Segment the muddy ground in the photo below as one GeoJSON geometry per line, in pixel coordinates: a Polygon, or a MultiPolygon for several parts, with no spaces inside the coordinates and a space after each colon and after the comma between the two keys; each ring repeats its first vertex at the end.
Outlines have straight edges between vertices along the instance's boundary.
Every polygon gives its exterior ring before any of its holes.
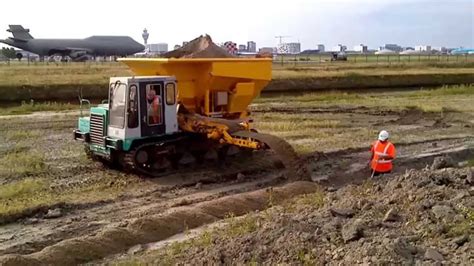
{"type": "MultiPolygon", "coordinates": [[[[133,245],[163,240],[172,235],[222,219],[231,213],[239,215],[269,207],[268,203],[288,199],[295,195],[319,190],[321,184],[324,189],[335,190],[353,184],[362,184],[370,175],[366,169],[369,146],[381,128],[389,128],[399,153],[394,175],[404,173],[409,169],[422,169],[440,155],[448,154],[458,163],[473,157],[474,133],[474,117],[465,106],[459,110],[427,111],[412,108],[413,101],[401,106],[377,106],[360,102],[352,103],[331,101],[338,105],[302,100],[299,105],[282,104],[279,99],[261,99],[252,108],[253,114],[261,131],[279,136],[290,142],[302,156],[302,161],[310,170],[314,183],[288,183],[275,156],[268,152],[259,152],[248,158],[232,158],[224,168],[208,164],[165,177],[153,179],[123,173],[105,168],[101,164],[90,161],[84,156],[82,144],[72,141],[72,133],[78,113],[46,113],[22,116],[1,117],[0,138],[0,182],[3,195],[0,194],[0,262],[16,264],[24,262],[74,264],[98,260],[113,253],[124,252],[133,245]],[[267,189],[275,186],[276,195],[267,189]]],[[[438,103],[463,104],[473,98],[469,95],[436,96],[438,103]]]]}
{"type": "Polygon", "coordinates": [[[411,170],[403,174],[393,174],[365,181],[361,186],[348,185],[336,190],[321,191],[296,197],[282,204],[238,218],[231,217],[217,223],[162,241],[133,247],[125,254],[108,258],[101,262],[105,264],[139,265],[144,263],[166,265],[239,265],[247,264],[258,265],[347,265],[351,264],[376,265],[472,265],[474,261],[474,246],[472,237],[474,233],[474,201],[473,178],[474,168],[465,167],[457,168],[436,161],[433,169],[411,170]]]}

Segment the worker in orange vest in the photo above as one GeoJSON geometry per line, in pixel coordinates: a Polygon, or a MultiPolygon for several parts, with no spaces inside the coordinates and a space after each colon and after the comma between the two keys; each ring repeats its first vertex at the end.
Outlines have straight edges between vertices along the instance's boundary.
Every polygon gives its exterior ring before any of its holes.
{"type": "Polygon", "coordinates": [[[161,124],[161,97],[157,96],[154,88],[150,88],[147,95],[148,119],[148,124],[154,125],[155,124],[161,124]]]}
{"type": "Polygon", "coordinates": [[[389,141],[389,133],[383,129],[379,134],[378,140],[374,142],[371,148],[371,157],[370,164],[372,173],[372,177],[383,174],[391,172],[393,167],[392,160],[395,159],[396,154],[396,150],[394,145],[389,141]]]}

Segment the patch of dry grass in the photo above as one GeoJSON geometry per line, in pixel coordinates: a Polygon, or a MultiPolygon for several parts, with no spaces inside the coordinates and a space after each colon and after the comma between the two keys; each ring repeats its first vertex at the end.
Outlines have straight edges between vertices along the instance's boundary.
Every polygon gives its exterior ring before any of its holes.
{"type": "Polygon", "coordinates": [[[397,109],[399,110],[414,106],[425,111],[440,111],[447,108],[453,110],[470,112],[474,111],[474,105],[468,103],[474,99],[474,85],[456,85],[454,86],[444,86],[439,88],[404,92],[393,92],[382,90],[379,92],[375,91],[370,93],[346,92],[324,92],[314,93],[316,92],[307,93],[297,96],[289,96],[284,94],[277,96],[260,97],[255,100],[256,104],[260,105],[264,104],[277,107],[283,107],[288,106],[293,107],[320,107],[337,106],[356,107],[360,106],[367,107],[377,107],[387,109],[397,109]]]}
{"type": "Polygon", "coordinates": [[[69,64],[37,64],[39,65],[31,64],[30,66],[22,64],[20,65],[0,66],[0,85],[10,86],[37,85],[73,84],[75,85],[82,84],[107,84],[110,76],[127,75],[131,73],[126,66],[120,63],[106,63],[102,64],[80,63],[71,63],[69,64]]]}
{"type": "Polygon", "coordinates": [[[36,138],[40,136],[40,132],[36,130],[28,131],[20,130],[22,131],[8,131],[6,134],[6,138],[8,141],[15,142],[22,141],[28,139],[32,139],[36,138]]]}
{"type": "Polygon", "coordinates": [[[86,204],[115,198],[124,193],[125,190],[133,188],[135,184],[130,184],[124,180],[114,175],[110,175],[100,180],[96,180],[91,183],[86,183],[69,188],[57,188],[52,186],[53,180],[44,175],[23,179],[5,184],[0,186],[0,216],[16,215],[26,210],[44,206],[50,206],[61,203],[72,204],[86,204]]]}
{"type": "Polygon", "coordinates": [[[35,150],[24,149],[26,148],[20,145],[13,148],[0,158],[0,176],[7,178],[20,178],[24,176],[28,176],[35,175],[42,173],[47,170],[47,168],[43,154],[35,150]]]}
{"type": "Polygon", "coordinates": [[[273,78],[276,79],[302,78],[343,77],[347,77],[360,78],[366,76],[377,76],[400,75],[438,74],[471,74],[474,72],[472,68],[467,67],[453,68],[445,68],[441,69],[436,67],[404,68],[402,69],[378,67],[377,69],[369,68],[339,69],[306,69],[302,70],[296,69],[277,69],[273,71],[273,78]]]}
{"type": "Polygon", "coordinates": [[[55,111],[57,112],[71,110],[78,110],[79,106],[76,104],[64,103],[54,102],[36,103],[32,102],[28,103],[24,102],[17,106],[10,107],[4,108],[0,108],[0,115],[11,115],[30,114],[34,112],[49,111],[55,111]]]}
{"type": "MultiPolygon", "coordinates": [[[[89,84],[104,84],[108,83],[109,77],[118,76],[127,76],[132,74],[130,70],[123,64],[118,62],[112,62],[100,63],[89,62],[85,63],[73,63],[63,64],[52,63],[46,64],[42,63],[22,64],[0,65],[0,86],[20,86],[29,85],[33,86],[46,85],[61,85],[68,84],[72,85],[89,84]]],[[[335,64],[297,65],[291,64],[281,67],[276,59],[273,69],[273,78],[277,79],[296,78],[327,77],[353,77],[358,78],[367,75],[419,74],[432,74],[441,73],[445,74],[458,73],[472,73],[473,62],[426,62],[398,63],[394,62],[390,63],[381,63],[349,62],[345,64],[335,64]]]]}
{"type": "MultiPolygon", "coordinates": [[[[257,99],[256,103],[251,107],[255,109],[252,115],[255,121],[254,127],[262,132],[276,135],[285,139],[300,153],[319,151],[327,151],[365,146],[369,146],[379,130],[383,128],[392,132],[392,141],[397,142],[402,141],[406,142],[418,140],[422,137],[427,138],[452,136],[456,135],[443,128],[429,128],[430,134],[422,134],[421,130],[425,125],[414,121],[412,125],[403,126],[395,122],[404,111],[413,110],[421,112],[421,119],[425,115],[432,117],[453,117],[457,120],[469,122],[474,111],[474,85],[461,85],[459,86],[445,86],[437,89],[389,92],[385,91],[375,91],[367,93],[346,93],[342,92],[308,93],[296,96],[289,94],[263,96],[257,99]]],[[[464,129],[464,133],[469,132],[464,129]]]]}

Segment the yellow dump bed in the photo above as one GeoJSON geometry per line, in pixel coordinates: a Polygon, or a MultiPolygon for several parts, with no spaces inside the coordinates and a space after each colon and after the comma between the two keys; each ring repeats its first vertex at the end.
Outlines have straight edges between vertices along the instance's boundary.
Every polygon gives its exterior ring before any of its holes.
{"type": "Polygon", "coordinates": [[[267,58],[225,58],[157,59],[125,58],[118,60],[129,66],[132,71],[137,75],[156,75],[175,76],[178,82],[178,99],[190,111],[210,116],[219,115],[230,117],[245,117],[247,107],[252,101],[271,80],[272,70],[272,60],[267,58]]]}

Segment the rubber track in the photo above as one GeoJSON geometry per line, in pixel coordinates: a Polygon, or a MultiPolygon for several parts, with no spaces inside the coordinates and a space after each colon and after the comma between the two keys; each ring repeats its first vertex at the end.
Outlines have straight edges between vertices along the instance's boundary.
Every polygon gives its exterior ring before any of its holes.
{"type": "Polygon", "coordinates": [[[249,131],[239,131],[231,133],[232,136],[242,138],[250,138],[266,144],[267,147],[275,152],[287,170],[287,178],[294,180],[312,180],[308,170],[306,165],[302,159],[298,155],[290,144],[284,140],[280,138],[273,135],[260,133],[249,131]]]}
{"type": "Polygon", "coordinates": [[[136,154],[140,149],[151,146],[153,146],[157,143],[147,143],[136,147],[131,151],[125,154],[124,157],[124,162],[125,170],[129,172],[135,172],[139,174],[142,174],[154,177],[159,177],[168,175],[174,173],[176,173],[176,170],[166,170],[168,171],[158,173],[145,169],[137,164],[135,158],[136,154]]]}

